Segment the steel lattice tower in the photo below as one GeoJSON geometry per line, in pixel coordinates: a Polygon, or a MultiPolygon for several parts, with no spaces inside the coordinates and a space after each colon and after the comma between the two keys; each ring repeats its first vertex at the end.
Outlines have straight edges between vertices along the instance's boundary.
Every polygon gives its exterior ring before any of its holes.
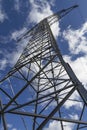
{"type": "Polygon", "coordinates": [[[87,91],[78,79],[72,70],[69,64],[65,62],[62,56],[55,39],[50,28],[52,24],[60,19],[65,15],[72,10],[78,6],[74,6],[67,9],[65,9],[57,13],[46,18],[39,23],[33,28],[24,35],[20,40],[27,40],[28,42],[27,46],[26,47],[15,65],[11,70],[0,82],[0,99],[0,108],[1,122],[4,129],[4,130],[8,130],[9,129],[7,124],[10,123],[14,125],[16,124],[19,128],[20,124],[24,130],[41,130],[48,126],[50,123],[54,121],[58,123],[59,130],[66,130],[67,125],[69,125],[69,123],[73,124],[74,128],[74,130],[86,130],[87,128],[87,118],[85,115],[87,111],[86,112],[87,98],[87,91]],[[66,109],[65,104],[69,102],[73,102],[81,105],[80,110],[78,110],[75,108],[66,109]],[[73,119],[69,117],[70,113],[72,113],[73,110],[73,114],[78,114],[78,119],[73,119]],[[73,100],[72,96],[75,92],[78,93],[79,97],[78,99],[77,97],[73,100]]]}

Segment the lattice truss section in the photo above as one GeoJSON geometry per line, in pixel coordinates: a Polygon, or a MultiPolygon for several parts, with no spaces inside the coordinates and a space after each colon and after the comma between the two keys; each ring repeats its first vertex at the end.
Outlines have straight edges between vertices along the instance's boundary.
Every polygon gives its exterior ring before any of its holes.
{"type": "MultiPolygon", "coordinates": [[[[87,93],[85,89],[74,74],[72,70],[69,65],[65,63],[59,50],[56,42],[51,31],[50,26],[49,26],[52,21],[52,20],[46,18],[37,25],[29,32],[28,31],[24,39],[28,39],[28,43],[22,54],[13,68],[1,81],[0,90],[0,102],[1,120],[2,124],[1,125],[4,129],[5,130],[9,129],[8,124],[11,124],[16,127],[16,125],[19,129],[21,124],[22,129],[25,130],[39,130],[43,129],[45,130],[45,126],[46,127],[50,126],[50,123],[54,123],[58,125],[59,130],[65,130],[70,127],[74,128],[74,130],[86,130],[87,128],[87,115],[86,117],[87,112],[86,108],[87,98],[87,93]],[[68,104],[73,104],[68,108],[67,109],[68,104]],[[77,118],[75,118],[75,115],[77,115],[77,118]]],[[[50,18],[54,20],[54,19],[53,15],[52,17],[48,17],[50,18]]],[[[54,18],[56,18],[56,20],[58,20],[58,16],[54,18]]]]}

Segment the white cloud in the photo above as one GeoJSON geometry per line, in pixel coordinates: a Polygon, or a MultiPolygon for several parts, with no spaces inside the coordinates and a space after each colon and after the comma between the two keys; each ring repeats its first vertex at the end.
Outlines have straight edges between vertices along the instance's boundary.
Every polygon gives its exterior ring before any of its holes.
{"type": "Polygon", "coordinates": [[[69,115],[71,119],[78,120],[79,118],[77,114],[72,114],[74,115],[69,115]]]}
{"type": "Polygon", "coordinates": [[[1,23],[5,21],[4,20],[8,18],[2,6],[2,0],[0,2],[0,21],[1,23]]]}
{"type": "MultiPolygon", "coordinates": [[[[11,48],[14,50],[11,52],[7,51],[9,50],[4,50],[5,53],[4,54],[2,50],[0,50],[0,54],[3,55],[4,58],[0,60],[0,70],[5,70],[5,69],[7,66],[8,65],[11,67],[15,64],[22,53],[24,48],[25,48],[28,42],[28,38],[27,40],[25,39],[20,42],[18,44],[17,42],[15,48],[11,48]]],[[[12,31],[12,34],[6,37],[0,37],[1,39],[1,43],[4,42],[2,43],[7,43],[7,41],[16,40],[20,37],[21,37],[21,35],[25,33],[27,29],[26,28],[22,28],[22,29],[14,31],[13,33],[12,31]]]]}
{"type": "Polygon", "coordinates": [[[57,130],[57,129],[61,130],[61,126],[59,122],[55,121],[51,121],[53,122],[50,122],[48,128],[44,128],[44,130],[57,130]]]}
{"type": "Polygon", "coordinates": [[[14,30],[16,31],[12,32],[11,37],[11,39],[17,40],[18,38],[22,37],[22,36],[27,30],[24,26],[23,28],[19,30],[14,30]]]}
{"type": "Polygon", "coordinates": [[[41,0],[37,2],[34,0],[30,0],[31,8],[31,12],[30,10],[29,16],[30,22],[37,23],[39,22],[46,17],[52,14],[54,12],[52,12],[50,4],[46,1],[45,0],[43,1],[41,0]]]}
{"type": "Polygon", "coordinates": [[[20,0],[15,0],[14,2],[14,6],[15,10],[19,12],[20,10],[20,0]]]}
{"type": "Polygon", "coordinates": [[[65,40],[67,40],[69,47],[70,52],[75,56],[79,55],[80,54],[85,54],[83,55],[78,57],[72,61],[72,55],[70,56],[66,55],[65,57],[64,55],[64,58],[66,61],[67,62],[70,64],[74,72],[79,79],[84,85],[87,89],[87,77],[86,79],[87,75],[87,20],[80,28],[75,30],[76,29],[73,29],[70,27],[66,30],[63,32],[63,36],[65,40]]]}
{"type": "Polygon", "coordinates": [[[0,21],[1,23],[4,22],[5,19],[7,19],[7,17],[5,13],[0,9],[0,21]]]}
{"type": "Polygon", "coordinates": [[[67,56],[64,56],[65,61],[69,63],[72,68],[74,72],[78,78],[82,83],[83,84],[84,84],[86,88],[87,84],[87,77],[86,79],[87,75],[87,62],[86,58],[87,60],[87,55],[83,56],[82,56],[78,58],[73,61],[72,61],[70,56],[66,55],[67,56]]]}
{"type": "MultiPolygon", "coordinates": [[[[9,65],[13,66],[15,64],[22,53],[24,48],[25,48],[29,41],[29,38],[31,37],[24,39],[23,38],[20,42],[16,43],[16,47],[12,53],[8,53],[6,56],[6,57],[8,60],[9,65]]],[[[12,33],[10,37],[11,40],[16,40],[16,41],[22,37],[25,33],[27,30],[27,28],[23,27],[22,29],[18,30],[17,30],[13,32],[12,33]]]]}
{"type": "MultiPolygon", "coordinates": [[[[25,38],[24,40],[20,41],[22,42],[16,43],[16,47],[12,49],[14,50],[11,52],[7,51],[9,50],[5,50],[4,49],[5,53],[2,52],[2,50],[0,50],[0,54],[4,56],[4,58],[0,60],[0,70],[5,70],[5,69],[7,66],[8,65],[11,67],[16,63],[19,57],[23,51],[23,50],[27,44],[28,40],[29,39],[26,40],[25,38]]],[[[16,40],[21,37],[26,31],[27,30],[25,27],[19,30],[17,30],[11,33],[11,35],[9,35],[6,37],[1,36],[0,39],[2,44],[3,43],[7,43],[9,41],[10,42],[12,40],[18,41],[16,40]]]]}
{"type": "Polygon", "coordinates": [[[87,54],[87,36],[86,38],[87,34],[87,22],[85,22],[80,28],[75,30],[76,29],[71,29],[71,27],[70,27],[66,30],[63,32],[63,36],[65,40],[67,40],[69,45],[69,49],[72,54],[76,54],[83,53],[87,54]]]}
{"type": "MultiPolygon", "coordinates": [[[[24,48],[25,48],[26,44],[26,41],[24,46],[24,44],[21,44],[20,46],[20,44],[15,47],[17,48],[12,51],[14,52],[9,53],[8,51],[7,53],[5,57],[6,57],[6,60],[9,66],[12,67],[14,66],[22,53],[24,48]]],[[[5,65],[5,67],[6,67],[6,66],[5,65]]]]}
{"type": "Polygon", "coordinates": [[[11,129],[14,130],[18,130],[15,128],[11,129]]]}
{"type": "Polygon", "coordinates": [[[54,23],[52,26],[51,24],[51,29],[55,38],[57,38],[59,36],[60,32],[59,22],[54,23]]]}
{"type": "Polygon", "coordinates": [[[77,91],[76,91],[69,97],[71,98],[68,98],[72,100],[67,100],[64,104],[64,107],[67,109],[71,109],[69,108],[73,107],[75,107],[73,108],[78,110],[82,108],[83,107],[82,102],[79,102],[80,98],[80,97],[77,91]],[[75,101],[76,100],[78,101],[75,101]]]}
{"type": "MultiPolygon", "coordinates": [[[[61,127],[60,122],[56,121],[52,121],[51,123],[50,121],[48,128],[44,128],[44,130],[61,130],[61,127]]],[[[64,130],[73,130],[74,126],[74,124],[66,122],[63,122],[64,130]]]]}
{"type": "MultiPolygon", "coordinates": [[[[51,4],[52,6],[54,2],[52,0],[49,2],[45,1],[47,0],[42,1],[42,0],[36,2],[35,0],[30,0],[31,8],[31,10],[28,17],[27,21],[29,22],[30,20],[30,23],[38,23],[45,18],[53,14],[53,11],[51,9],[51,4]]],[[[59,34],[60,28],[59,27],[59,23],[57,22],[58,23],[54,23],[51,28],[55,37],[57,37],[59,34]]]]}
{"type": "Polygon", "coordinates": [[[2,59],[1,61],[0,59],[0,70],[6,69],[5,68],[7,64],[7,60],[6,59],[2,59]]]}
{"type": "Polygon", "coordinates": [[[22,52],[21,53],[21,49],[19,52],[16,50],[15,49],[12,53],[8,53],[6,57],[7,59],[8,64],[11,68],[15,63],[16,65],[16,63],[22,52]]]}
{"type": "Polygon", "coordinates": [[[50,3],[52,6],[55,6],[55,0],[51,0],[50,3]]]}
{"type": "Polygon", "coordinates": [[[73,130],[74,126],[74,124],[73,123],[63,122],[64,128],[64,130],[73,130]]]}
{"type": "Polygon", "coordinates": [[[12,128],[12,124],[7,124],[8,129],[9,128],[12,128]]]}

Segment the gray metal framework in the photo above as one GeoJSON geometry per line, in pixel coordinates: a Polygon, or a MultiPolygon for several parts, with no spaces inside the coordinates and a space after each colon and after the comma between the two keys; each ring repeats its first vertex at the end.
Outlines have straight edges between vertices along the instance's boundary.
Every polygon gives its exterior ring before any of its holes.
{"type": "Polygon", "coordinates": [[[65,62],[62,56],[55,39],[50,28],[50,26],[72,10],[77,7],[76,5],[66,9],[65,9],[44,19],[29,31],[21,38],[19,39],[20,43],[22,41],[27,41],[28,43],[26,47],[15,65],[11,70],[0,82],[0,95],[1,97],[0,102],[0,106],[1,126],[2,126],[4,130],[8,130],[9,129],[8,124],[10,123],[18,127],[18,129],[21,124],[22,129],[25,130],[41,130],[49,126],[50,123],[54,121],[58,123],[59,128],[62,128],[59,130],[65,130],[68,124],[73,124],[74,130],[86,130],[87,128],[87,118],[85,115],[87,111],[86,112],[87,98],[87,91],[78,79],[72,70],[69,64],[65,62]],[[72,103],[73,102],[79,105],[80,105],[80,109],[77,109],[75,105],[69,109],[66,108],[66,104],[71,102],[72,103]],[[70,118],[69,114],[73,114],[73,115],[77,114],[78,115],[78,119],[70,118]],[[80,96],[73,98],[73,96],[72,95],[76,93],[80,96]]]}

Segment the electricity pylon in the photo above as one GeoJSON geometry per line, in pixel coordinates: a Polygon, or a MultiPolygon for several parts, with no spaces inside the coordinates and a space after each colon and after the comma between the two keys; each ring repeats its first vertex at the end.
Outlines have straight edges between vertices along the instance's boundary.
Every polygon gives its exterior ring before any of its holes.
{"type": "Polygon", "coordinates": [[[46,128],[44,127],[48,127],[52,122],[57,123],[59,130],[66,130],[66,129],[71,123],[74,130],[80,130],[78,129],[86,130],[87,128],[87,117],[85,116],[86,112],[87,98],[87,91],[78,79],[71,68],[69,64],[65,62],[60,51],[57,43],[52,33],[50,26],[55,22],[56,22],[72,10],[78,6],[73,6],[71,7],[63,10],[46,18],[39,23],[29,31],[21,38],[20,37],[19,41],[27,41],[28,43],[26,47],[15,65],[11,70],[0,82],[1,83],[0,88],[0,94],[1,98],[0,101],[0,106],[1,126],[2,126],[4,130],[8,130],[14,126],[23,130],[41,130],[46,128]],[[68,103],[75,103],[69,108],[66,107],[68,103]],[[13,125],[9,127],[8,123],[9,124],[13,125]],[[76,94],[78,96],[72,96],[76,94]],[[75,115],[77,115],[77,118],[75,118],[75,115]]]}

